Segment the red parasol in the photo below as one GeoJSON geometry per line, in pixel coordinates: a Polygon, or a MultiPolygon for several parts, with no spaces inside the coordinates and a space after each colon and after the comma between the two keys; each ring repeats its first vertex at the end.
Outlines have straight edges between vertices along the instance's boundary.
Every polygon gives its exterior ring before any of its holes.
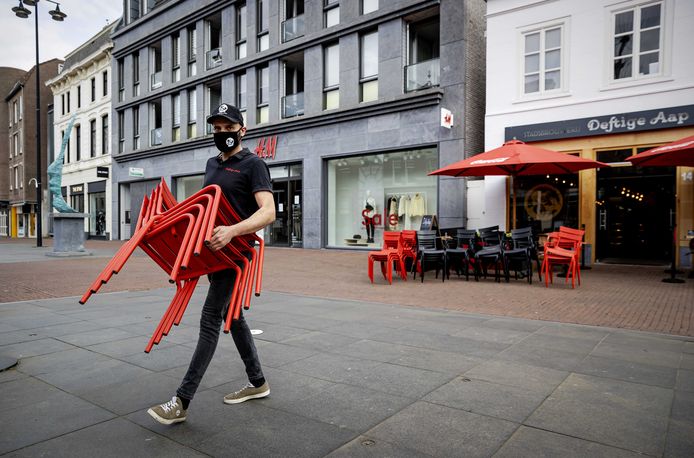
{"type": "MultiPolygon", "coordinates": [[[[468,176],[502,175],[514,177],[521,176],[551,174],[568,174],[591,168],[609,167],[608,164],[567,154],[541,148],[514,139],[505,143],[501,147],[481,153],[431,172],[429,175],[468,176]]],[[[515,214],[516,202],[516,196],[514,191],[513,209],[515,214]]],[[[515,228],[515,216],[512,222],[515,228]]]]}
{"type": "Polygon", "coordinates": [[[626,160],[638,166],[685,166],[694,167],[694,136],[690,136],[643,152],[629,157],[626,160]]]}

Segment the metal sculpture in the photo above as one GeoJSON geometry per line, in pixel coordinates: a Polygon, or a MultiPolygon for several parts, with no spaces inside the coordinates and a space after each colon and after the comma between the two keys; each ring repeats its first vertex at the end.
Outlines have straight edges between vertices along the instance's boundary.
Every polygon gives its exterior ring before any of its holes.
{"type": "Polygon", "coordinates": [[[49,179],[49,188],[52,195],[52,206],[60,213],[77,213],[77,211],[70,207],[64,199],[61,192],[62,172],[65,149],[68,143],[76,117],[76,113],[70,120],[66,129],[67,133],[62,140],[60,151],[54,162],[49,165],[47,171],[49,179]]]}

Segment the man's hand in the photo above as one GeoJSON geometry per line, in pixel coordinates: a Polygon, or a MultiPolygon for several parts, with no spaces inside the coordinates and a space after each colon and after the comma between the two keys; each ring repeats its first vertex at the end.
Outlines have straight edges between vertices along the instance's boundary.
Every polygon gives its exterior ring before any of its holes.
{"type": "Polygon", "coordinates": [[[228,244],[233,239],[235,235],[233,226],[218,226],[213,229],[213,234],[208,244],[207,245],[210,250],[214,252],[219,250],[228,244]]]}

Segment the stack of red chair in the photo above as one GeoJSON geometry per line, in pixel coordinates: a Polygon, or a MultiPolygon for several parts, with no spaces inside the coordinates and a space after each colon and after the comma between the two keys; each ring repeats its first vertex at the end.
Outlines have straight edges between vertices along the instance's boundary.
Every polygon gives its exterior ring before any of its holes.
{"type": "Polygon", "coordinates": [[[545,283],[547,287],[553,282],[553,266],[562,264],[567,266],[566,283],[570,275],[572,288],[575,288],[575,279],[581,284],[579,261],[584,231],[568,228],[561,226],[559,232],[553,232],[549,234],[547,243],[544,248],[544,257],[542,267],[542,271],[545,276],[545,283]]]}
{"type": "Polygon", "coordinates": [[[236,237],[219,251],[213,252],[204,246],[210,241],[215,226],[236,224],[241,220],[225,198],[219,186],[215,185],[208,186],[178,204],[163,179],[148,197],[144,197],[134,234],[120,249],[106,266],[79,302],[84,303],[116,274],[120,271],[135,249],[139,247],[155,261],[169,276],[169,281],[176,284],[176,293],[145,349],[147,353],[169,332],[172,326],[179,324],[200,277],[221,270],[234,269],[237,273],[223,332],[229,333],[232,321],[239,318],[242,308],[248,309],[255,279],[255,295],[260,296],[264,253],[263,239],[253,234],[236,237]]]}
{"type": "Polygon", "coordinates": [[[383,234],[383,250],[370,252],[368,256],[368,274],[372,284],[374,281],[374,262],[380,262],[382,275],[388,280],[389,284],[392,284],[392,270],[393,264],[395,261],[398,272],[403,280],[406,280],[406,272],[404,260],[404,251],[405,247],[403,243],[403,237],[401,232],[391,231],[385,231],[383,234]]]}

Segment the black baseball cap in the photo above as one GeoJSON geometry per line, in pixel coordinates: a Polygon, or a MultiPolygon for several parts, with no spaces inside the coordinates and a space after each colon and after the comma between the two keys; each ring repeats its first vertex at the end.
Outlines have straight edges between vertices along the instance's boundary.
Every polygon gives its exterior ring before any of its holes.
{"type": "Polygon", "coordinates": [[[239,123],[242,127],[244,124],[243,117],[241,111],[236,107],[230,104],[223,103],[213,111],[211,115],[207,117],[207,123],[212,123],[216,119],[223,119],[229,121],[233,123],[239,123]]]}

